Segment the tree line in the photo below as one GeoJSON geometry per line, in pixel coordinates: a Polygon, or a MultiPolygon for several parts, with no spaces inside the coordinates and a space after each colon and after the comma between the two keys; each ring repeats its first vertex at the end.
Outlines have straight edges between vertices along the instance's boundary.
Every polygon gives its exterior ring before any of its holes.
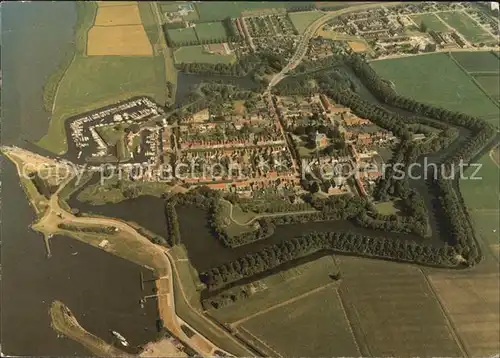
{"type": "Polygon", "coordinates": [[[64,230],[79,232],[93,233],[106,234],[114,234],[117,232],[117,228],[113,226],[79,226],[63,223],[58,223],[57,227],[64,230]]]}
{"type": "Polygon", "coordinates": [[[285,263],[314,253],[323,250],[346,254],[354,254],[359,256],[380,258],[405,262],[413,262],[425,265],[452,267],[457,267],[460,263],[452,246],[445,245],[439,248],[414,242],[409,240],[396,240],[388,238],[367,236],[355,233],[323,232],[311,232],[300,236],[265,248],[257,252],[249,254],[236,260],[220,265],[202,273],[200,277],[210,290],[216,290],[235,282],[277,267],[285,263]]]}

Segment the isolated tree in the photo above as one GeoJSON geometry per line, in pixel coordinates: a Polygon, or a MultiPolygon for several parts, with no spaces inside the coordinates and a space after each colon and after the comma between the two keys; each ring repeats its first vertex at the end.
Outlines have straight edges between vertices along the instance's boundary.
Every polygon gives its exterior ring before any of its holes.
{"type": "Polygon", "coordinates": [[[428,28],[428,27],[423,20],[420,24],[420,28],[419,26],[420,32],[426,33],[424,32],[427,32],[428,28]]]}

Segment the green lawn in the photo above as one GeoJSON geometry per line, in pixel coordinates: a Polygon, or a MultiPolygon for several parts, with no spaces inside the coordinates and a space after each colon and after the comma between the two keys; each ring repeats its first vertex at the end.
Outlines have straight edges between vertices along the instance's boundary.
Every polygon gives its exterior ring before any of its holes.
{"type": "Polygon", "coordinates": [[[449,109],[488,119],[495,125],[498,121],[498,108],[482,91],[473,81],[471,77],[466,73],[446,54],[430,54],[404,58],[384,60],[371,62],[372,66],[380,76],[393,82],[398,93],[416,100],[449,109]]]}
{"type": "Polygon", "coordinates": [[[442,12],[438,15],[452,27],[464,36],[469,42],[480,44],[478,43],[484,42],[493,41],[494,39],[490,34],[486,32],[469,17],[467,15],[460,12],[442,12]]]}
{"type": "MultiPolygon", "coordinates": [[[[491,159],[489,153],[487,153],[482,157],[478,161],[482,166],[476,175],[482,179],[476,180],[460,180],[460,189],[472,220],[477,235],[484,240],[487,245],[499,245],[499,218],[500,212],[499,208],[500,198],[500,188],[499,190],[500,175],[499,168],[491,159]]],[[[474,169],[471,168],[465,172],[467,177],[471,176],[474,169]]],[[[498,249],[496,253],[498,258],[498,249]]]]}
{"type": "Polygon", "coordinates": [[[433,14],[424,14],[420,15],[416,15],[410,17],[420,28],[421,23],[423,22],[427,27],[430,30],[441,32],[449,31],[450,29],[437,17],[433,14]]]}
{"type": "Polygon", "coordinates": [[[218,63],[229,64],[233,63],[237,60],[235,54],[225,55],[212,54],[204,51],[203,46],[187,46],[177,49],[174,53],[175,64],[182,63],[209,63],[214,64],[218,63]]]}
{"type": "Polygon", "coordinates": [[[83,57],[79,56],[74,59],[61,82],[58,95],[55,104],[55,109],[50,122],[48,134],[42,138],[38,144],[55,153],[60,153],[65,151],[67,147],[64,125],[64,121],[72,116],[139,95],[145,95],[150,96],[159,103],[163,104],[165,100],[165,88],[164,60],[160,57],[134,57],[112,56],[101,56],[83,57]]]}
{"type": "Polygon", "coordinates": [[[179,29],[167,29],[167,34],[171,41],[175,44],[198,43],[198,39],[195,32],[194,28],[181,28],[179,29]]]}
{"type": "Polygon", "coordinates": [[[201,43],[212,40],[216,40],[222,42],[226,40],[228,36],[225,28],[222,22],[208,22],[196,24],[195,30],[198,38],[201,43]]]}
{"type": "Polygon", "coordinates": [[[323,16],[324,14],[320,12],[314,11],[307,11],[303,12],[295,12],[289,13],[290,20],[296,29],[299,33],[299,34],[303,34],[307,27],[317,19],[323,16]]]}
{"type": "Polygon", "coordinates": [[[360,356],[359,352],[348,322],[336,288],[331,286],[283,306],[276,308],[269,312],[256,317],[243,323],[242,327],[277,352],[286,357],[299,356],[317,357],[324,356],[360,356]]]}
{"type": "Polygon", "coordinates": [[[395,203],[391,201],[387,202],[384,202],[376,204],[375,205],[378,211],[382,214],[387,215],[397,214],[401,211],[395,207],[395,203]]]}

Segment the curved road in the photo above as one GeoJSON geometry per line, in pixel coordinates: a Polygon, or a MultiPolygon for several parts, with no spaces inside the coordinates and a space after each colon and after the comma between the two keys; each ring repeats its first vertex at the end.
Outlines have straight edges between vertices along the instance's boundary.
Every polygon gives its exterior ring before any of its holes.
{"type": "Polygon", "coordinates": [[[352,12],[360,11],[383,6],[388,7],[403,4],[403,2],[379,2],[375,3],[357,5],[336,11],[327,13],[310,24],[304,33],[300,43],[297,48],[294,54],[287,65],[270,81],[268,88],[266,92],[270,93],[270,90],[283,79],[290,70],[292,70],[301,62],[307,51],[309,42],[318,29],[327,22],[336,17],[342,15],[352,12]]]}

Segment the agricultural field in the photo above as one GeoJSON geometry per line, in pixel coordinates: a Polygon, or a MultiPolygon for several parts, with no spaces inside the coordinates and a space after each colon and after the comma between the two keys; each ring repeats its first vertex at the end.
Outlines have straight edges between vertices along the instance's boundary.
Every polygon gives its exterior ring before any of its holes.
{"type": "MultiPolygon", "coordinates": [[[[152,56],[153,51],[151,44],[142,25],[122,25],[124,26],[100,27],[92,27],[88,34],[87,56],[91,56],[152,56]]],[[[111,8],[106,6],[106,9],[111,8]]]]}
{"type": "Polygon", "coordinates": [[[303,296],[317,289],[334,283],[330,275],[338,274],[338,269],[332,256],[324,256],[316,260],[302,264],[267,277],[252,283],[250,289],[253,293],[246,299],[218,309],[210,309],[208,313],[222,323],[226,323],[236,327],[240,324],[253,317],[260,315],[264,311],[271,310],[278,305],[294,300],[298,300],[303,296]]]}
{"type": "Polygon", "coordinates": [[[474,82],[472,78],[458,66],[448,54],[429,54],[404,58],[375,61],[371,61],[371,65],[381,77],[390,81],[395,85],[395,89],[398,93],[422,102],[443,107],[447,109],[462,112],[489,120],[493,125],[498,125],[498,113],[499,109],[496,103],[489,98],[474,82]]]}
{"type": "Polygon", "coordinates": [[[475,51],[473,52],[453,52],[452,55],[455,60],[469,73],[483,73],[487,72],[498,73],[500,72],[500,59],[494,54],[486,51],[482,52],[475,51]]]}
{"type": "Polygon", "coordinates": [[[87,36],[86,54],[89,56],[103,56],[107,55],[120,56],[151,56],[153,50],[150,42],[142,24],[139,9],[137,3],[133,5],[111,6],[98,6],[93,26],[90,29],[87,36]]]}
{"type": "Polygon", "coordinates": [[[463,343],[468,356],[479,357],[493,356],[500,351],[500,342],[498,338],[500,334],[500,318],[499,309],[500,305],[499,294],[500,290],[498,272],[490,274],[456,273],[438,273],[430,275],[429,280],[441,301],[444,308],[463,343]]]}
{"type": "Polygon", "coordinates": [[[484,30],[477,24],[467,15],[465,13],[453,11],[454,12],[440,12],[439,17],[443,19],[449,25],[465,37],[466,40],[473,43],[477,43],[493,41],[494,39],[491,35],[484,30]]]}
{"type": "Polygon", "coordinates": [[[190,43],[198,43],[198,39],[195,31],[194,28],[181,28],[179,29],[167,29],[167,35],[174,44],[181,43],[181,44],[190,43]]]}
{"type": "Polygon", "coordinates": [[[429,30],[431,30],[439,32],[443,32],[450,31],[449,27],[433,14],[429,13],[430,14],[426,14],[410,16],[411,19],[415,22],[417,26],[420,26],[422,22],[426,25],[429,30]]]}
{"type": "Polygon", "coordinates": [[[228,37],[226,30],[222,22],[209,22],[205,23],[198,23],[195,28],[196,34],[200,42],[204,42],[208,41],[215,40],[222,42],[228,37]]]}
{"type": "Polygon", "coordinates": [[[133,5],[123,6],[111,6],[99,7],[95,21],[95,26],[109,26],[132,25],[141,25],[141,20],[137,4],[133,5]]]}
{"type": "Polygon", "coordinates": [[[123,6],[136,5],[137,3],[137,1],[111,1],[113,2],[107,1],[97,1],[97,5],[100,7],[108,7],[123,6]]]}
{"type": "Polygon", "coordinates": [[[184,63],[210,63],[214,64],[218,63],[229,64],[236,62],[236,56],[233,54],[226,55],[212,54],[204,50],[202,45],[196,46],[187,46],[177,49],[174,53],[175,64],[184,63]]]}
{"type": "MultiPolygon", "coordinates": [[[[499,209],[500,195],[500,190],[498,184],[500,180],[499,168],[495,160],[493,152],[484,154],[477,162],[482,165],[476,176],[482,178],[478,180],[468,180],[464,179],[460,181],[460,189],[464,200],[471,218],[477,235],[491,248],[494,255],[498,258],[498,249],[499,241],[498,237],[500,230],[499,223],[500,207],[499,209]]],[[[465,177],[470,177],[476,169],[471,168],[465,172],[465,177]]]]}
{"type": "Polygon", "coordinates": [[[360,349],[361,356],[391,356],[406,357],[451,356],[456,357],[462,355],[454,337],[452,329],[448,324],[445,316],[436,297],[423,274],[418,267],[391,262],[344,256],[340,256],[337,261],[342,273],[342,281],[339,291],[360,349]]]}
{"type": "Polygon", "coordinates": [[[259,316],[253,318],[245,322],[238,328],[244,336],[249,335],[256,341],[276,354],[283,356],[310,356],[314,357],[325,356],[356,356],[360,355],[336,287],[328,286],[296,301],[276,308],[259,316]]]}
{"type": "Polygon", "coordinates": [[[488,95],[492,97],[495,101],[500,101],[500,75],[474,75],[475,79],[488,95]]]}
{"type": "Polygon", "coordinates": [[[316,11],[305,11],[303,12],[295,12],[289,13],[289,17],[295,28],[299,34],[303,34],[309,25],[319,18],[323,16],[324,14],[320,12],[316,11]]]}

